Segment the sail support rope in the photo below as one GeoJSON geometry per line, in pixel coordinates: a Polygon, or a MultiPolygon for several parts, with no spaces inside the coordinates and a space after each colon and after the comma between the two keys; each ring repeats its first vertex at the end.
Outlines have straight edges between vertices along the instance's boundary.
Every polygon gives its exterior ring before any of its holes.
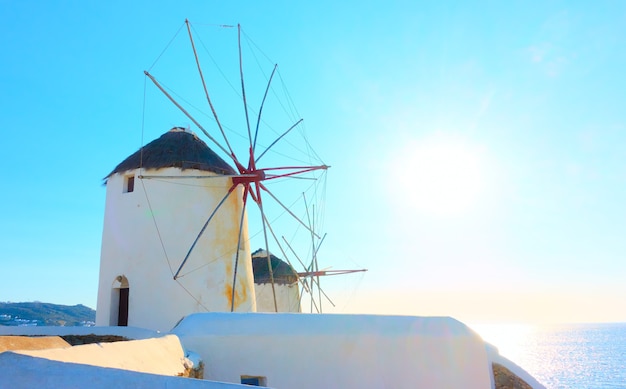
{"type": "Polygon", "coordinates": [[[181,25],[177,31],[160,54],[159,55],[148,69],[148,70],[152,70],[152,69],[160,59],[163,55],[168,49],[169,47],[173,42],[176,38],[180,32],[184,24],[181,24],[181,25]]]}
{"type": "MultiPolygon", "coordinates": [[[[320,312],[314,300],[313,295],[313,279],[311,279],[311,284],[309,288],[309,282],[308,278],[304,277],[298,277],[302,285],[302,288],[300,292],[300,303],[301,303],[304,291],[306,290],[311,297],[311,306],[315,305],[316,312],[320,313],[320,312]]],[[[299,257],[291,245],[283,235],[283,239],[289,248],[300,263],[302,267],[306,269],[306,267],[302,260],[299,257]]],[[[311,311],[312,313],[312,308],[311,311]]]]}
{"type": "Polygon", "coordinates": [[[147,202],[151,217],[156,230],[163,253],[169,268],[171,274],[173,274],[173,270],[166,250],[162,236],[159,229],[149,197],[143,180],[140,180],[146,201],[147,202]]]}
{"type": "Polygon", "coordinates": [[[318,238],[321,238],[316,233],[299,218],[287,207],[273,194],[263,185],[259,184],[263,190],[269,194],[279,205],[304,227],[318,238]]]}
{"type": "Polygon", "coordinates": [[[160,84],[148,71],[144,71],[144,73],[157,87],[166,97],[198,127],[212,142],[216,145],[227,155],[228,155],[236,161],[236,158],[232,155],[204,129],[204,127],[176,101],[160,84]]]}

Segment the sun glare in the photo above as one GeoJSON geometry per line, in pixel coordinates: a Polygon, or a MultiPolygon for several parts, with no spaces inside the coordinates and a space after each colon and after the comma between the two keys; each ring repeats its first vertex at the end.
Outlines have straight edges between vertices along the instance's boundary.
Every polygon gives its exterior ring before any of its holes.
{"type": "Polygon", "coordinates": [[[476,201],[482,189],[483,183],[481,157],[479,149],[461,139],[438,137],[424,140],[413,141],[405,146],[396,160],[396,169],[400,168],[401,172],[397,188],[413,208],[423,212],[448,215],[461,213],[470,208],[476,201]]]}
{"type": "Polygon", "coordinates": [[[502,324],[475,324],[471,326],[485,341],[497,347],[500,354],[512,360],[521,361],[523,357],[524,351],[528,349],[528,344],[531,340],[533,335],[538,329],[536,325],[526,324],[500,323],[502,324]]]}

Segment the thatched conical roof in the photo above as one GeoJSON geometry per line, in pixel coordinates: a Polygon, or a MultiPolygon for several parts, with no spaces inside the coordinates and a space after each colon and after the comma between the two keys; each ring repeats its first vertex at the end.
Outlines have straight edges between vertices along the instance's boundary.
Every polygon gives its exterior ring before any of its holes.
{"type": "Polygon", "coordinates": [[[232,175],[237,174],[234,169],[214,152],[200,139],[195,134],[179,127],[175,127],[157,139],[149,143],[120,163],[106,178],[116,173],[121,173],[139,168],[150,169],[155,169],[171,167],[177,167],[183,170],[188,169],[195,169],[225,175],[232,175]]]}
{"type": "MultiPolygon", "coordinates": [[[[271,261],[273,277],[276,284],[292,284],[298,281],[297,272],[287,263],[270,253],[270,261],[271,261]]],[[[252,254],[252,263],[254,278],[255,284],[270,283],[269,269],[268,267],[266,251],[262,249],[259,249],[252,254]]]]}

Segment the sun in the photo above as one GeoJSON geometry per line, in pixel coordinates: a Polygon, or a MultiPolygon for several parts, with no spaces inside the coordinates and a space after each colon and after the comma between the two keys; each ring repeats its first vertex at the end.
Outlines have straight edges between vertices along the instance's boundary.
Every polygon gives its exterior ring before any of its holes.
{"type": "Polygon", "coordinates": [[[446,136],[434,136],[428,139],[412,140],[406,143],[394,160],[397,182],[395,191],[403,198],[407,206],[422,212],[440,215],[453,215],[462,213],[472,208],[478,199],[483,188],[483,166],[480,148],[461,138],[446,136]]]}

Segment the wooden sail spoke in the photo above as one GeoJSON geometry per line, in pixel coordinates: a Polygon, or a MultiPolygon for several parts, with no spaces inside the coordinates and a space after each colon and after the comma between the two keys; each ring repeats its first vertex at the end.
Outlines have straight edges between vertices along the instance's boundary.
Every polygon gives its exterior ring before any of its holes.
{"type": "Polygon", "coordinates": [[[198,241],[205,231],[210,222],[229,196],[237,186],[233,185],[226,194],[221,200],[215,208],[209,217],[196,237],[190,248],[187,253],[173,277],[175,281],[178,277],[183,267],[189,258],[198,241]]]}
{"type": "Polygon", "coordinates": [[[224,131],[215,109],[210,98],[207,86],[204,77],[195,46],[191,30],[189,21],[186,19],[185,21],[194,55],[198,70],[204,90],[206,98],[211,110],[215,120],[227,146],[230,153],[229,155],[234,155],[234,152],[232,148],[224,131]]]}

